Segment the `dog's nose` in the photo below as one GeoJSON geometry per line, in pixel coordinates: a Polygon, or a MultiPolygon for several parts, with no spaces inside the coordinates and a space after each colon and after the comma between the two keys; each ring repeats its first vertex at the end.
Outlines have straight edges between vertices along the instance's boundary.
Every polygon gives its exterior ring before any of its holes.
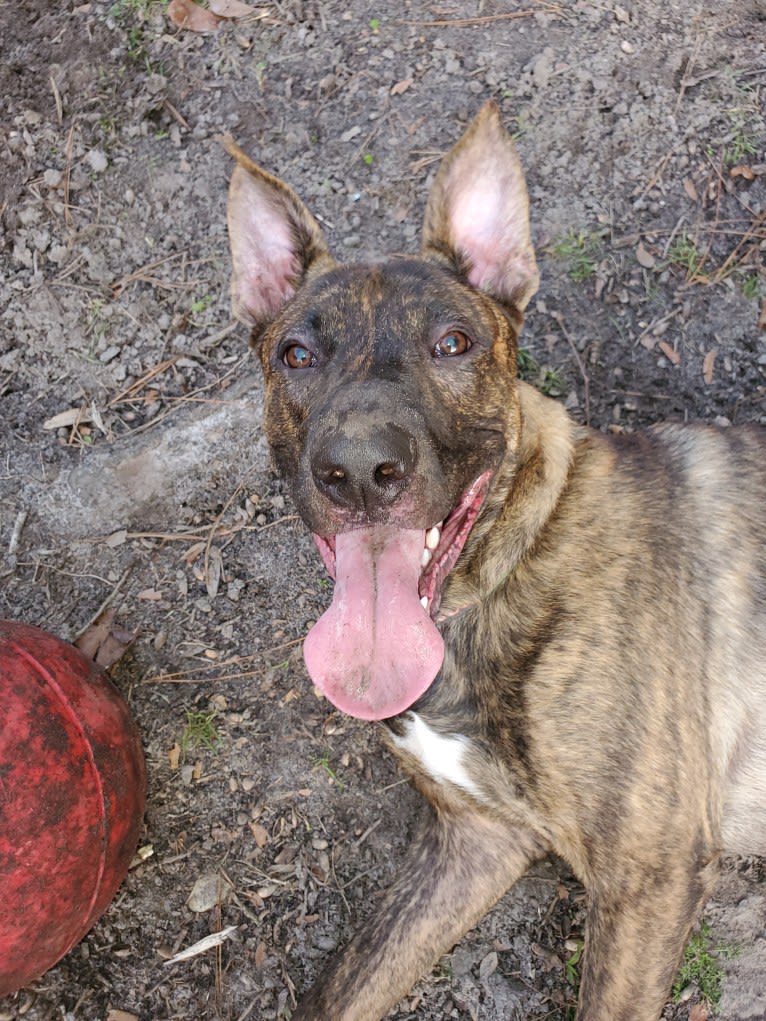
{"type": "Polygon", "coordinates": [[[339,507],[372,514],[393,503],[408,486],[417,460],[417,446],[414,438],[405,431],[393,425],[376,426],[371,424],[367,428],[341,431],[329,437],[314,450],[311,461],[312,474],[318,489],[339,507]]]}

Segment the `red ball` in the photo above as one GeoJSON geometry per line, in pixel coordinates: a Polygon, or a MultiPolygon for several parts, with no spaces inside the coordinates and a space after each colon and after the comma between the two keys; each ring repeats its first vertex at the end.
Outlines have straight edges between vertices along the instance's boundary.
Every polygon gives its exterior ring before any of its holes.
{"type": "Polygon", "coordinates": [[[138,843],[145,801],[145,766],[139,735],[122,696],[100,668],[72,646],[36,627],[0,620],[0,996],[15,991],[43,973],[80,941],[107,907],[127,872],[138,843]]]}

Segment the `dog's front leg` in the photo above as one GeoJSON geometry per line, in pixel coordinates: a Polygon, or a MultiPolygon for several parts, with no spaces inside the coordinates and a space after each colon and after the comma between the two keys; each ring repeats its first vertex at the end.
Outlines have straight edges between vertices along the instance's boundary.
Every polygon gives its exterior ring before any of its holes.
{"type": "Polygon", "coordinates": [[[413,984],[481,918],[545,849],[525,830],[469,810],[442,812],[430,808],[422,831],[408,853],[402,871],[369,920],[332,964],[298,1007],[293,1021],[379,1021],[406,994],[413,984]]]}
{"type": "Polygon", "coordinates": [[[578,1021],[657,1021],[669,994],[690,930],[711,888],[717,873],[717,861],[713,855],[697,869],[686,867],[695,855],[679,853],[677,862],[639,868],[633,863],[633,875],[618,862],[614,863],[611,886],[600,885],[590,895],[578,1016],[578,1021]]]}

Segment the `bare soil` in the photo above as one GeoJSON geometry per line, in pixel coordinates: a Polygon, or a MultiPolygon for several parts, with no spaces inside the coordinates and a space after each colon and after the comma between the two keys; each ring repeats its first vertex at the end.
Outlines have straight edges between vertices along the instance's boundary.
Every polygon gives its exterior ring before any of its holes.
{"type": "MultiPolygon", "coordinates": [[[[144,734],[150,781],[143,855],[105,916],[75,950],[28,989],[0,1002],[0,1019],[92,1021],[119,1009],[144,1020],[289,1018],[296,996],[367,911],[394,871],[419,807],[370,726],[342,717],[313,693],[302,665],[299,640],[327,602],[328,586],[314,550],[270,467],[259,426],[261,388],[244,330],[230,323],[224,196],[231,163],[216,138],[227,131],[258,161],[290,182],[322,221],[336,253],[349,259],[415,249],[427,186],[437,161],[484,99],[495,96],[518,140],[528,179],[543,280],[524,333],[523,374],[599,429],[629,429],[660,419],[766,423],[766,221],[766,7],[763,0],[619,0],[408,1],[376,7],[359,1],[274,0],[204,36],[175,28],[161,2],[0,2],[0,245],[0,616],[22,619],[73,640],[107,602],[138,639],[113,672],[144,734]],[[222,947],[173,965],[166,959],[206,935],[236,925],[222,947]],[[220,877],[218,904],[194,912],[186,901],[198,878],[220,877]]],[[[583,919],[582,892],[560,862],[537,867],[399,1006],[397,1020],[571,1018],[583,919]]],[[[766,875],[762,861],[731,861],[706,915],[724,980],[719,1016],[727,1021],[766,1019],[766,875]]],[[[703,993],[693,980],[664,1018],[704,1018],[703,993]]]]}

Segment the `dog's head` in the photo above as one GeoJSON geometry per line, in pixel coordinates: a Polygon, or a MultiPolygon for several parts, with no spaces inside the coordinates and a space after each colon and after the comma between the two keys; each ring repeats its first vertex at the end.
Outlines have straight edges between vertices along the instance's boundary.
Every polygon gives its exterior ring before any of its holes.
{"type": "Polygon", "coordinates": [[[261,170],[231,143],[237,163],[231,182],[228,217],[233,261],[232,295],[235,313],[250,326],[266,379],[265,428],[275,461],[336,585],[334,603],[305,640],[305,659],[314,682],[341,710],[366,718],[384,718],[403,711],[424,692],[440,668],[444,646],[435,624],[442,585],[458,559],[502,461],[514,452],[520,431],[516,391],[516,342],[525,306],[537,288],[538,273],[530,239],[526,187],[516,152],[493,103],[486,104],[441,165],[427,202],[421,256],[393,258],[379,264],[346,266],[332,259],[318,224],[289,186],[261,170]]]}

